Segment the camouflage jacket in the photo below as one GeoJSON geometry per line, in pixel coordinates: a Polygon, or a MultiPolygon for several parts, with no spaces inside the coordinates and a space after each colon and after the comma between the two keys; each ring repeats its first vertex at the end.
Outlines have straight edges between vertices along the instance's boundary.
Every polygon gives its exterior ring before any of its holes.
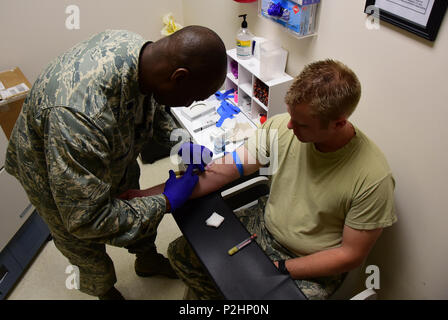
{"type": "Polygon", "coordinates": [[[139,55],[145,41],[141,36],[127,31],[107,31],[95,35],[88,40],[77,45],[51,62],[35,82],[24,103],[22,111],[13,130],[7,151],[5,169],[20,181],[34,206],[54,232],[63,230],[81,239],[88,239],[120,246],[124,246],[146,234],[154,232],[166,210],[164,197],[160,195],[123,201],[115,197],[127,189],[126,170],[136,159],[147,139],[152,136],[164,144],[174,144],[169,138],[171,131],[175,126],[173,120],[151,96],[145,96],[140,93],[137,80],[139,55]]]}

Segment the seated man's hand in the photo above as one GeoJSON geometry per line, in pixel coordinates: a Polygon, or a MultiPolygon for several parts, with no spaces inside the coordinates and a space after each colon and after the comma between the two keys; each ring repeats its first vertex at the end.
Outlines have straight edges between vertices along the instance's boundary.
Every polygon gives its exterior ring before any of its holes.
{"type": "Polygon", "coordinates": [[[177,179],[173,170],[169,170],[169,178],[166,182],[163,194],[165,195],[169,202],[172,211],[182,206],[188,199],[191,195],[199,179],[197,175],[193,174],[194,165],[190,164],[187,170],[183,176],[177,179]]]}
{"type": "Polygon", "coordinates": [[[186,142],[181,145],[178,155],[182,157],[183,163],[188,165],[193,164],[193,167],[198,169],[202,172],[204,171],[207,164],[211,162],[214,153],[204,146],[203,146],[189,142],[186,142]]]}

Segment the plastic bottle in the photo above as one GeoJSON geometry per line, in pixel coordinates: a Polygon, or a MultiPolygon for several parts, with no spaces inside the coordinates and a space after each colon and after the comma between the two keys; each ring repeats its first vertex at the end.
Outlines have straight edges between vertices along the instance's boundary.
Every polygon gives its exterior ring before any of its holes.
{"type": "Polygon", "coordinates": [[[247,13],[242,15],[239,15],[239,17],[243,17],[243,21],[241,27],[238,32],[236,38],[237,57],[240,59],[248,59],[252,57],[252,44],[253,34],[249,31],[247,27],[248,27],[246,20],[247,13]]]}

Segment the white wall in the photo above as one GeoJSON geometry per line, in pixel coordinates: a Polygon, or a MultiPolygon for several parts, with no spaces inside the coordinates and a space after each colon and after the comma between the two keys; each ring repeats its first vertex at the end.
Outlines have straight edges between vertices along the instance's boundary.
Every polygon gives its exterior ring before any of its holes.
{"type": "Polygon", "coordinates": [[[448,174],[447,127],[448,111],[448,91],[447,86],[448,64],[446,60],[448,49],[448,17],[443,23],[436,42],[433,44],[387,24],[382,24],[380,31],[370,31],[365,28],[364,1],[355,0],[333,1],[323,0],[318,37],[299,40],[271,22],[258,17],[256,4],[239,4],[230,0],[166,0],[162,1],[130,0],[126,1],[110,0],[38,0],[1,0],[0,5],[0,71],[18,65],[31,82],[53,57],[94,33],[109,28],[122,28],[137,32],[149,39],[158,40],[162,26],[161,17],[168,12],[173,12],[177,22],[187,25],[198,24],[213,28],[223,39],[228,48],[235,47],[235,35],[240,25],[238,14],[248,13],[249,27],[256,35],[278,40],[289,52],[287,72],[296,76],[307,62],[324,58],[338,58],[356,71],[363,85],[363,96],[359,107],[351,119],[379,145],[386,155],[396,178],[396,199],[398,223],[385,231],[373,251],[367,263],[379,265],[381,273],[380,297],[386,299],[448,299],[448,282],[445,272],[448,261],[448,237],[445,230],[448,224],[445,184],[448,174]],[[71,4],[77,4],[81,11],[81,30],[70,31],[65,28],[65,7],[71,4]]]}
{"type": "Polygon", "coordinates": [[[164,27],[162,16],[168,12],[172,12],[177,22],[183,24],[182,0],[165,0],[161,1],[137,0],[32,0],[1,0],[0,5],[0,30],[1,34],[0,49],[0,71],[19,66],[28,79],[32,83],[45,66],[55,57],[77,43],[88,38],[92,34],[109,29],[125,29],[138,33],[148,40],[156,40],[161,37],[160,30],[164,27]],[[65,13],[68,5],[78,5],[80,12],[80,30],[68,30],[65,25],[66,20],[69,15],[65,13]]]}
{"type": "Polygon", "coordinates": [[[333,58],[343,61],[357,73],[363,85],[363,95],[358,109],[351,120],[374,140],[384,152],[392,168],[396,181],[396,202],[398,221],[393,227],[386,229],[367,261],[367,265],[374,264],[379,266],[381,278],[380,299],[448,299],[448,280],[445,274],[448,263],[448,219],[446,183],[448,175],[448,124],[448,91],[447,87],[448,65],[447,59],[448,45],[448,16],[442,25],[436,43],[431,43],[383,22],[379,31],[370,31],[365,26],[364,1],[354,0],[335,1],[322,0],[319,33],[317,37],[298,40],[279,26],[258,16],[256,4],[239,4],[229,0],[185,0],[184,5],[184,20],[186,24],[203,24],[214,28],[223,38],[228,48],[234,47],[236,33],[240,25],[237,15],[247,11],[249,28],[254,34],[279,41],[289,52],[287,72],[294,76],[298,74],[305,64],[318,59],[333,58]],[[208,7],[214,9],[204,11],[208,7]]]}

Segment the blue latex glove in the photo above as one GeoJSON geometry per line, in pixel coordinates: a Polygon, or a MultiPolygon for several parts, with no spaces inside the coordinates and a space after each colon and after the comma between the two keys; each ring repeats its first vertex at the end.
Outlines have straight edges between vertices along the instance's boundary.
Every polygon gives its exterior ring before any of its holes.
{"type": "Polygon", "coordinates": [[[207,148],[203,146],[189,142],[186,142],[181,145],[180,151],[179,149],[178,155],[182,157],[182,162],[189,165],[193,163],[193,168],[198,168],[201,172],[205,170],[205,166],[211,161],[214,153],[207,148]]]}
{"type": "Polygon", "coordinates": [[[171,212],[182,206],[188,199],[191,195],[199,179],[197,175],[193,174],[193,165],[189,165],[185,174],[181,177],[177,179],[173,170],[169,170],[169,178],[166,182],[163,194],[167,197],[171,207],[171,212]]]}
{"type": "Polygon", "coordinates": [[[221,127],[225,119],[230,118],[234,118],[234,115],[239,113],[241,110],[236,106],[226,101],[228,99],[233,97],[234,96],[230,94],[234,92],[234,89],[230,89],[223,93],[219,92],[219,91],[215,93],[216,98],[221,101],[221,104],[217,111],[217,113],[221,116],[216,125],[217,127],[221,127]]]}

